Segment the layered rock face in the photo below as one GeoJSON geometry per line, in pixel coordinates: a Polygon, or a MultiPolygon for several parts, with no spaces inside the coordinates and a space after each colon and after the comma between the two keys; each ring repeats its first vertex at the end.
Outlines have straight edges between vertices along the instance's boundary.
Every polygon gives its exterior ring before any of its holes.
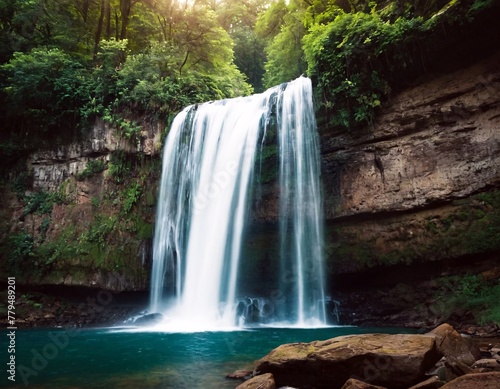
{"type": "Polygon", "coordinates": [[[500,185],[500,55],[496,55],[469,68],[427,82],[398,94],[382,112],[373,125],[361,134],[344,134],[337,136],[326,131],[322,133],[322,146],[326,200],[326,215],[328,219],[364,214],[413,210],[468,196],[479,191],[500,185]]]}
{"type": "Polygon", "coordinates": [[[53,149],[35,151],[28,160],[33,172],[33,189],[54,190],[66,179],[84,171],[88,162],[100,157],[109,160],[109,154],[116,150],[132,153],[140,153],[146,155],[152,155],[159,154],[161,146],[161,133],[164,127],[164,122],[143,122],[141,135],[136,142],[132,142],[124,137],[114,128],[101,120],[96,120],[89,134],[81,141],[57,147],[53,149]]]}
{"type": "Polygon", "coordinates": [[[325,210],[327,222],[327,254],[330,274],[345,274],[380,266],[460,257],[465,255],[495,251],[500,248],[500,239],[483,233],[490,227],[494,228],[499,211],[497,201],[500,184],[500,55],[497,54],[468,68],[435,78],[395,95],[371,126],[360,132],[337,133],[327,130],[321,132],[325,210]]]}

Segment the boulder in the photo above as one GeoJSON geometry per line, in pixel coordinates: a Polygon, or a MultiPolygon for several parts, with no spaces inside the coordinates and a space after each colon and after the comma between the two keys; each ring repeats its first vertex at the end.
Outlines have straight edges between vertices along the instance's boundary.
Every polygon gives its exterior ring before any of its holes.
{"type": "MultiPolygon", "coordinates": [[[[489,359],[482,359],[475,362],[472,367],[476,369],[483,368],[483,369],[487,369],[495,371],[500,371],[500,360],[494,359],[495,358],[491,358],[489,359]]],[[[499,382],[499,386],[500,388],[500,384],[499,382]]]]}
{"type": "Polygon", "coordinates": [[[318,389],[325,388],[332,389],[341,388],[349,378],[356,378],[370,384],[390,387],[391,389],[406,388],[419,382],[424,378],[424,373],[436,363],[441,357],[435,346],[435,336],[402,334],[397,335],[381,334],[361,334],[336,337],[325,341],[316,341],[309,343],[295,343],[282,345],[272,351],[258,362],[254,374],[272,373],[277,386],[292,386],[296,387],[311,386],[318,389]]]}
{"type": "Polygon", "coordinates": [[[461,375],[474,373],[474,369],[470,367],[464,363],[460,361],[450,357],[445,362],[445,367],[446,367],[452,370],[457,376],[461,376],[461,375]]]}
{"type": "Polygon", "coordinates": [[[473,338],[467,335],[461,334],[462,338],[467,344],[470,352],[474,358],[474,360],[482,359],[481,358],[481,351],[479,345],[475,342],[473,338]]]}
{"type": "Polygon", "coordinates": [[[448,359],[451,358],[464,364],[470,366],[475,362],[475,358],[471,352],[469,342],[462,337],[450,324],[442,324],[430,332],[429,334],[436,336],[436,345],[439,352],[448,359]]]}
{"type": "Polygon", "coordinates": [[[459,377],[454,380],[449,382],[440,388],[445,389],[498,389],[500,386],[500,372],[489,372],[487,373],[481,373],[469,374],[459,377]]]}
{"type": "Polygon", "coordinates": [[[235,388],[237,389],[276,389],[275,381],[272,374],[269,373],[257,376],[256,376],[246,381],[240,385],[235,388]]]}
{"type": "Polygon", "coordinates": [[[385,389],[387,388],[375,385],[373,385],[368,383],[352,378],[351,377],[342,387],[342,389],[385,389]]]}
{"type": "Polygon", "coordinates": [[[444,385],[444,382],[440,380],[438,376],[433,376],[407,389],[435,389],[439,388],[444,385]]]}

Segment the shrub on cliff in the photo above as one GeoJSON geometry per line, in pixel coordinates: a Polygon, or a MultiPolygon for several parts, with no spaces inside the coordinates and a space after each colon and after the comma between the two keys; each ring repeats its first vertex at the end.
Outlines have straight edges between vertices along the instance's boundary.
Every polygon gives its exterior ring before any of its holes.
{"type": "Polygon", "coordinates": [[[465,1],[435,2],[428,1],[414,4],[403,1],[377,4],[379,2],[358,2],[349,10],[342,9],[335,3],[317,1],[308,9],[310,29],[303,39],[303,47],[308,65],[308,73],[317,81],[319,106],[326,112],[330,124],[351,128],[371,122],[378,107],[393,89],[426,72],[437,62],[449,62],[464,57],[463,52],[476,50],[481,29],[487,29],[491,18],[484,23],[478,19],[488,14],[494,6],[493,0],[469,0],[465,1]]]}
{"type": "Polygon", "coordinates": [[[38,47],[27,53],[16,52],[9,62],[0,66],[0,70],[6,79],[4,86],[6,119],[5,128],[13,128],[27,136],[32,133],[41,133],[46,135],[51,131],[60,127],[61,123],[65,123],[66,128],[79,122],[79,107],[85,104],[86,97],[83,88],[88,75],[83,66],[69,55],[56,48],[38,47]]]}

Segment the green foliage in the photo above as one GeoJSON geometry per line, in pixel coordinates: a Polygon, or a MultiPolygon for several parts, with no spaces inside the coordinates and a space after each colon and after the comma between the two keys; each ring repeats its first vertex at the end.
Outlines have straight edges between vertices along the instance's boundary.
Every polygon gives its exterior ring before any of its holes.
{"type": "Polygon", "coordinates": [[[500,191],[491,191],[478,194],[471,199],[465,201],[462,205],[462,210],[451,215],[447,218],[443,220],[445,234],[448,238],[448,244],[452,246],[462,246],[467,249],[467,253],[472,254],[488,252],[492,252],[500,249],[500,191]]]}
{"type": "Polygon", "coordinates": [[[306,70],[306,66],[303,58],[303,54],[300,49],[300,41],[303,36],[305,31],[301,22],[297,18],[296,23],[290,24],[283,28],[279,34],[275,37],[270,45],[266,47],[266,52],[268,59],[265,65],[264,84],[268,88],[273,86],[296,78],[306,70]]]}
{"type": "Polygon", "coordinates": [[[319,106],[326,112],[331,125],[354,128],[372,121],[377,108],[388,95],[393,87],[410,76],[424,73],[429,62],[440,54],[434,47],[425,47],[421,42],[430,39],[450,45],[446,37],[446,30],[472,21],[478,12],[486,9],[493,4],[488,1],[467,1],[460,5],[455,1],[426,1],[415,4],[404,1],[392,2],[384,6],[375,2],[358,2],[349,10],[342,9],[334,2],[324,2],[318,1],[309,7],[306,19],[310,26],[308,32],[303,39],[303,47],[308,66],[308,73],[317,80],[319,106]]]}
{"type": "Polygon", "coordinates": [[[256,176],[259,177],[260,181],[259,183],[264,184],[274,182],[277,178],[279,173],[278,152],[278,146],[274,143],[268,143],[263,146],[259,154],[260,156],[258,163],[259,169],[259,174],[256,176]]]}
{"type": "Polygon", "coordinates": [[[457,210],[442,218],[431,221],[433,228],[429,230],[432,232],[434,244],[427,248],[428,255],[436,255],[443,257],[452,255],[457,250],[463,254],[475,254],[489,252],[493,252],[500,249],[500,192],[496,191],[492,191],[479,194],[469,199],[465,199],[459,202],[457,210]]]}
{"type": "Polygon", "coordinates": [[[251,91],[234,66],[223,66],[207,74],[194,69],[186,70],[182,78],[176,70],[176,60],[174,56],[175,50],[169,44],[154,44],[147,52],[128,56],[122,68],[118,73],[116,86],[120,92],[117,106],[126,107],[131,111],[148,112],[157,116],[179,111],[186,105],[243,94],[247,94],[251,91]]]}
{"type": "Polygon", "coordinates": [[[128,157],[127,153],[121,150],[116,150],[111,153],[108,169],[109,175],[113,178],[116,183],[120,184],[124,182],[132,168],[132,160],[128,157]]]}
{"type": "Polygon", "coordinates": [[[427,0],[416,3],[404,0],[390,2],[315,0],[309,2],[260,0],[181,3],[177,2],[140,2],[129,0],[99,2],[62,0],[0,0],[0,90],[0,114],[6,118],[4,139],[0,142],[0,155],[16,153],[17,149],[38,146],[40,141],[47,142],[75,137],[80,132],[66,128],[86,127],[97,115],[121,130],[124,137],[135,143],[139,140],[142,125],[131,118],[139,116],[168,117],[188,104],[252,93],[250,83],[258,90],[295,78],[306,71],[317,80],[319,107],[327,111],[333,124],[350,127],[369,122],[394,85],[408,74],[422,72],[432,49],[424,48],[422,42],[446,34],[450,26],[466,24],[495,5],[494,0],[467,0],[463,1],[427,0]]]}
{"type": "Polygon", "coordinates": [[[38,191],[34,193],[26,195],[23,200],[25,204],[25,207],[23,211],[23,216],[33,213],[38,215],[51,214],[54,204],[62,204],[64,200],[59,193],[55,192],[38,191]]]}
{"type": "Polygon", "coordinates": [[[117,83],[119,71],[123,65],[126,58],[126,54],[127,40],[117,41],[113,39],[100,41],[99,50],[96,54],[96,66],[87,81],[87,85],[89,98],[86,104],[81,106],[81,113],[83,118],[87,119],[95,116],[99,116],[112,124],[117,124],[118,118],[115,111],[118,106],[120,92],[117,83]]]}
{"type": "Polygon", "coordinates": [[[285,1],[283,0],[277,0],[279,1],[272,2],[265,12],[261,13],[258,18],[256,22],[255,29],[257,34],[262,37],[267,39],[271,39],[278,35],[280,31],[283,24],[285,24],[285,19],[289,13],[289,10],[285,1]]]}
{"type": "Polygon", "coordinates": [[[302,74],[307,68],[301,47],[301,41],[306,32],[303,20],[304,19],[306,3],[292,1],[287,4],[283,1],[278,1],[271,6],[258,20],[256,28],[262,38],[267,38],[269,42],[265,49],[267,56],[267,61],[265,65],[265,73],[263,79],[263,83],[265,87],[270,87],[296,78],[302,74]]]}
{"type": "Polygon", "coordinates": [[[474,315],[479,323],[484,324],[500,324],[500,308],[498,304],[500,297],[500,284],[498,278],[486,280],[482,275],[466,273],[467,274],[444,277],[439,280],[442,287],[444,287],[439,297],[444,305],[452,308],[457,307],[464,308],[471,311],[474,315]]]}
{"type": "Polygon", "coordinates": [[[369,245],[362,242],[354,245],[343,245],[337,248],[336,249],[336,256],[344,262],[349,262],[356,263],[355,267],[356,266],[361,266],[372,267],[376,265],[374,254],[369,245]]]}
{"type": "MultiPolygon", "coordinates": [[[[490,191],[452,202],[449,208],[436,215],[420,220],[416,218],[405,221],[405,217],[398,222],[399,233],[388,241],[381,243],[376,236],[365,236],[354,231],[349,224],[345,225],[341,223],[326,233],[330,240],[336,242],[328,250],[332,266],[344,269],[365,269],[373,267],[388,266],[402,264],[423,263],[453,258],[472,257],[491,255],[500,251],[500,191],[490,191]]],[[[462,284],[454,287],[464,292],[474,290],[474,278],[465,278],[462,284]]]]}
{"type": "Polygon", "coordinates": [[[83,9],[78,9],[78,3],[71,0],[0,0],[0,32],[1,36],[0,51],[0,62],[6,62],[14,52],[27,52],[35,47],[46,45],[60,48],[67,52],[76,53],[82,53],[89,52],[88,44],[92,34],[82,17],[83,15],[92,16],[94,8],[88,1],[89,9],[85,14],[83,9]]]}
{"type": "Polygon", "coordinates": [[[467,301],[467,307],[478,309],[480,310],[479,317],[479,322],[482,324],[500,324],[500,307],[498,303],[500,300],[500,285],[497,279],[496,284],[490,283],[483,287],[480,294],[467,301]]]}
{"type": "Polygon", "coordinates": [[[139,219],[136,222],[134,231],[136,232],[138,238],[142,240],[152,239],[153,235],[153,225],[154,224],[145,222],[139,219]]]}
{"type": "Polygon", "coordinates": [[[83,171],[79,173],[76,175],[76,179],[80,181],[88,178],[92,176],[105,170],[106,169],[106,165],[105,161],[97,159],[95,160],[89,160],[86,165],[83,171]]]}
{"type": "Polygon", "coordinates": [[[39,47],[27,53],[16,52],[8,63],[0,66],[0,71],[5,75],[7,82],[4,88],[7,117],[7,124],[18,131],[35,129],[44,133],[57,128],[63,122],[67,125],[78,124],[78,113],[79,107],[85,104],[85,97],[82,93],[82,88],[85,82],[86,72],[84,68],[69,55],[57,48],[39,47]]]}
{"type": "Polygon", "coordinates": [[[16,172],[15,171],[14,176],[10,182],[11,187],[14,193],[20,198],[22,198],[27,190],[31,187],[31,181],[32,177],[27,171],[23,170],[24,171],[16,172]]]}
{"type": "Polygon", "coordinates": [[[234,42],[234,62],[238,69],[248,78],[248,83],[253,86],[254,92],[262,92],[264,88],[263,86],[264,64],[266,58],[264,49],[265,47],[265,41],[255,33],[250,26],[241,26],[231,31],[231,37],[234,42]]]}
{"type": "Polygon", "coordinates": [[[30,294],[22,294],[20,297],[20,301],[22,301],[22,303],[27,304],[32,310],[32,308],[36,309],[40,309],[44,306],[40,303],[35,301],[36,297],[34,295],[30,294]]]}
{"type": "MultiPolygon", "coordinates": [[[[0,45],[0,114],[7,119],[4,123],[5,130],[0,136],[0,153],[15,154],[19,145],[23,148],[39,147],[41,143],[65,142],[81,135],[77,128],[86,129],[95,117],[99,117],[121,130],[124,137],[135,143],[139,140],[142,125],[131,118],[139,116],[168,117],[188,104],[248,94],[253,92],[244,75],[234,64],[233,42],[228,31],[221,26],[219,19],[249,26],[257,16],[249,18],[235,10],[221,9],[219,14],[208,5],[152,2],[148,3],[123,0],[119,2],[73,2],[69,0],[37,0],[8,2],[0,0],[0,36],[6,38],[0,45]]],[[[239,51],[240,64],[251,64],[243,49],[239,51]]],[[[254,64],[259,46],[251,53],[254,64]]],[[[247,8],[255,11],[259,8],[257,3],[247,8]]]]}
{"type": "Polygon", "coordinates": [[[310,34],[304,38],[304,46],[310,73],[316,75],[324,98],[321,102],[325,108],[336,112],[332,119],[332,124],[350,127],[359,123],[368,123],[372,121],[375,110],[390,90],[388,81],[386,76],[405,64],[411,56],[406,44],[409,37],[416,35],[420,30],[423,21],[418,18],[410,19],[400,18],[392,22],[381,17],[379,13],[344,13],[337,10],[337,15],[333,21],[327,24],[317,24],[311,27],[310,34]]]}
{"type": "Polygon", "coordinates": [[[91,199],[91,204],[93,208],[98,208],[100,205],[100,201],[99,197],[93,196],[91,199]]]}
{"type": "Polygon", "coordinates": [[[480,12],[484,10],[487,10],[494,4],[495,0],[475,0],[471,6],[468,14],[472,14],[480,12]]]}
{"type": "Polygon", "coordinates": [[[99,249],[103,249],[106,245],[109,234],[114,230],[115,225],[118,219],[114,216],[107,217],[107,216],[96,215],[94,221],[88,229],[79,237],[79,242],[84,248],[86,243],[96,244],[99,249]]]}
{"type": "Polygon", "coordinates": [[[42,239],[44,238],[50,226],[51,220],[49,217],[45,217],[42,221],[40,228],[40,232],[42,239]]]}
{"type": "Polygon", "coordinates": [[[76,239],[74,226],[65,229],[53,240],[45,240],[38,242],[33,251],[33,255],[36,260],[36,265],[38,270],[30,272],[35,274],[45,272],[58,266],[63,268],[65,263],[68,263],[81,255],[80,246],[78,240],[76,239]]]}
{"type": "Polygon", "coordinates": [[[142,194],[142,186],[137,182],[128,187],[124,192],[123,205],[123,212],[124,214],[128,214],[131,210],[133,206],[137,203],[140,198],[142,194]]]}
{"type": "MultiPolygon", "coordinates": [[[[24,216],[31,214],[28,220],[31,225],[36,226],[33,231],[10,234],[11,228],[2,229],[5,238],[2,242],[2,257],[6,258],[5,264],[8,271],[30,282],[58,280],[68,274],[86,280],[89,274],[95,274],[95,270],[108,271],[123,269],[134,277],[145,276],[147,269],[136,263],[138,247],[153,236],[153,218],[156,190],[155,182],[159,178],[161,161],[158,157],[140,157],[120,151],[112,152],[110,166],[117,175],[116,179],[108,176],[113,182],[106,182],[106,189],[93,185],[89,185],[92,209],[84,205],[85,213],[82,218],[81,207],[70,204],[59,212],[57,223],[51,213],[54,204],[67,199],[62,194],[71,198],[75,189],[68,188],[69,183],[78,185],[72,177],[67,180],[58,188],[50,192],[44,191],[29,193],[20,199],[25,202],[24,216]],[[123,187],[115,185],[116,181],[126,182],[123,187]],[[146,201],[142,201],[146,197],[150,198],[146,201]]],[[[105,165],[101,160],[91,160],[86,168],[89,173],[100,171],[105,165]]]]}
{"type": "Polygon", "coordinates": [[[465,274],[465,275],[457,277],[456,278],[454,289],[457,294],[466,299],[470,299],[480,297],[484,292],[484,281],[481,276],[474,274],[465,274]]]}
{"type": "Polygon", "coordinates": [[[24,231],[19,232],[19,233],[11,235],[7,238],[7,243],[4,250],[4,255],[7,260],[7,269],[16,275],[21,274],[25,268],[30,266],[34,255],[33,251],[34,247],[34,241],[32,236],[24,231]]]}
{"type": "Polygon", "coordinates": [[[496,209],[500,209],[500,193],[497,191],[493,191],[489,192],[485,192],[481,193],[476,196],[477,200],[478,200],[496,209]]]}

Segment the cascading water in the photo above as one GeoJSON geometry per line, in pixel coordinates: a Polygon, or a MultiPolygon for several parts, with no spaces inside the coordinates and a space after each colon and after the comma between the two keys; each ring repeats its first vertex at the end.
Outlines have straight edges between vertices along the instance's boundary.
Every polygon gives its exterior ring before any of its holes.
{"type": "Polygon", "coordinates": [[[281,273],[287,275],[281,278],[280,289],[288,296],[289,303],[282,306],[286,309],[285,316],[300,325],[310,324],[314,321],[323,323],[326,318],[324,305],[322,245],[323,241],[322,200],[319,179],[320,166],[319,155],[319,146],[316,131],[316,123],[312,100],[312,88],[294,87],[287,89],[278,101],[278,109],[280,164],[280,173],[279,177],[281,194],[280,209],[281,273]]]}
{"type": "Polygon", "coordinates": [[[322,259],[322,236],[321,199],[319,180],[319,151],[313,107],[311,81],[302,77],[254,96],[224,100],[187,107],[174,119],[164,149],[162,175],[153,248],[153,266],[151,288],[151,311],[165,313],[169,324],[181,328],[210,329],[241,324],[242,312],[252,312],[253,318],[260,305],[276,314],[276,320],[286,320],[293,325],[320,324],[325,322],[322,259]],[[238,273],[242,242],[251,201],[254,174],[261,174],[261,169],[255,169],[272,115],[276,121],[279,143],[281,204],[280,208],[281,262],[284,282],[278,286],[284,297],[279,305],[269,309],[269,304],[259,304],[257,299],[238,300],[238,273]]]}

